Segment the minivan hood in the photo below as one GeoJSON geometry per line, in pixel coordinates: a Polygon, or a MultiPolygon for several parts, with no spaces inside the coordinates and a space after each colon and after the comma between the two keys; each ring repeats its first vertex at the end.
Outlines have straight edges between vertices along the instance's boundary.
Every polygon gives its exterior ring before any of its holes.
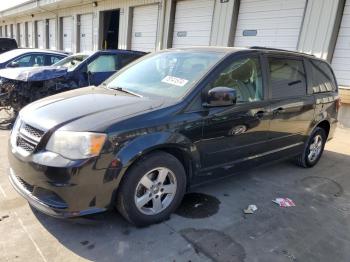
{"type": "Polygon", "coordinates": [[[139,97],[123,93],[119,91],[100,87],[86,87],[62,93],[42,99],[30,104],[21,110],[20,115],[21,119],[26,123],[45,130],[61,127],[62,130],[79,131],[100,131],[105,128],[114,123],[118,120],[154,109],[162,105],[163,101],[143,97],[139,97]]]}
{"type": "Polygon", "coordinates": [[[67,74],[67,68],[63,67],[50,66],[47,66],[43,67],[29,67],[11,68],[1,69],[0,72],[0,77],[1,77],[13,80],[24,81],[43,81],[56,78],[61,77],[67,74]]]}

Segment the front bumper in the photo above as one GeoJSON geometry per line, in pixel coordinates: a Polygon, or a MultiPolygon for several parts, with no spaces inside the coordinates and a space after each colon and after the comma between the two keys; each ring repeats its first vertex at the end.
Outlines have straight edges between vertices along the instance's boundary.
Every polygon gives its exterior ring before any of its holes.
{"type": "Polygon", "coordinates": [[[11,146],[9,146],[8,159],[9,157],[10,168],[8,172],[10,182],[16,191],[29,202],[29,204],[38,210],[48,215],[55,217],[65,218],[81,216],[105,211],[113,205],[114,197],[117,186],[115,170],[108,168],[102,168],[100,162],[108,163],[104,158],[97,160],[92,159],[82,162],[60,167],[51,167],[36,163],[33,159],[33,155],[26,157],[22,157],[11,150],[11,146]]]}
{"type": "Polygon", "coordinates": [[[9,179],[11,184],[16,191],[23,197],[27,200],[30,205],[41,212],[54,217],[61,218],[66,218],[86,215],[105,211],[107,208],[90,208],[85,210],[77,211],[68,211],[68,205],[64,203],[55,203],[52,201],[46,200],[36,196],[27,188],[31,185],[26,184],[25,182],[15,175],[14,171],[10,167],[9,172],[9,179]]]}

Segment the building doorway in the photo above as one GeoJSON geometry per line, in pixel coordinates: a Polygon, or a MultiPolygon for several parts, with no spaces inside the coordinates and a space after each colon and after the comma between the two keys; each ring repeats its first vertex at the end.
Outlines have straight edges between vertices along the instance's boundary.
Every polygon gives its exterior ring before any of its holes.
{"type": "Polygon", "coordinates": [[[105,11],[101,12],[101,17],[102,33],[102,37],[101,48],[104,49],[118,49],[119,27],[120,11],[118,10],[107,10],[109,11],[105,11]]]}

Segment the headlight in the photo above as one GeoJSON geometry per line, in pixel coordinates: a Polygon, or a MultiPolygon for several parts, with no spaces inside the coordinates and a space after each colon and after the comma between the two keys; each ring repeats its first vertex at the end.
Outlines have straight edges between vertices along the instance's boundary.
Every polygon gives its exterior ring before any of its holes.
{"type": "Polygon", "coordinates": [[[46,147],[47,150],[61,155],[66,158],[71,159],[84,159],[99,155],[107,137],[106,134],[83,132],[61,131],[56,131],[51,137],[46,147]]]}

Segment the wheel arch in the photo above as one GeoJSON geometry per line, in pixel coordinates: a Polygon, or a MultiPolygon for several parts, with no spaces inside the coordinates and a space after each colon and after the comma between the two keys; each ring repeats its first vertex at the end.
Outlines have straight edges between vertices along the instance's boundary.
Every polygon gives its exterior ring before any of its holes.
{"type": "Polygon", "coordinates": [[[328,120],[323,120],[317,124],[316,127],[320,127],[320,128],[324,129],[325,132],[327,137],[327,139],[330,131],[330,124],[328,120]]]}
{"type": "Polygon", "coordinates": [[[121,168],[116,176],[116,186],[115,191],[113,194],[113,200],[116,196],[125,176],[130,168],[138,161],[144,157],[154,152],[162,151],[172,155],[180,161],[184,167],[187,179],[187,188],[190,186],[192,178],[196,170],[200,168],[200,164],[199,153],[195,145],[188,140],[187,138],[180,134],[160,133],[159,134],[153,133],[153,134],[141,136],[125,144],[125,145],[115,156],[119,163],[121,168]]]}

